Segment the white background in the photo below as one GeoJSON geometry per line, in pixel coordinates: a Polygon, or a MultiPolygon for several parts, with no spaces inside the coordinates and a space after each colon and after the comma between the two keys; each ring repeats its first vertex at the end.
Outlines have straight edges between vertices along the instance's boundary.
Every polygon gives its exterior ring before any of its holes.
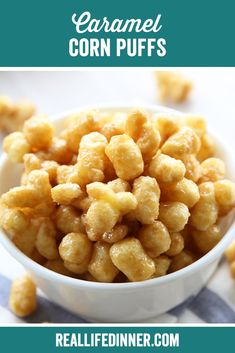
{"type": "MultiPolygon", "coordinates": [[[[36,104],[40,112],[49,114],[55,114],[65,110],[89,104],[93,106],[98,102],[111,102],[116,101],[136,104],[140,105],[145,102],[150,103],[159,103],[157,96],[157,91],[153,74],[153,70],[141,69],[116,69],[112,70],[91,70],[54,72],[0,72],[0,94],[9,95],[14,99],[26,97],[36,104]]],[[[235,69],[181,69],[184,75],[192,79],[194,86],[190,100],[186,103],[172,107],[176,108],[185,112],[197,113],[206,117],[211,128],[225,139],[232,149],[235,148],[235,69]]],[[[10,277],[14,277],[22,271],[21,267],[12,259],[6,254],[4,250],[0,246],[0,271],[10,277]]]]}

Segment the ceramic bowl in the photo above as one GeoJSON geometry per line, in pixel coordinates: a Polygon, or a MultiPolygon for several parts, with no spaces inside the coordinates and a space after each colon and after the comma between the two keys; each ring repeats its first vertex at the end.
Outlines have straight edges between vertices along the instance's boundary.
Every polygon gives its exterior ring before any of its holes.
{"type": "MultiPolygon", "coordinates": [[[[191,265],[174,273],[162,277],[141,282],[129,283],[102,283],[90,282],[67,277],[46,269],[29,258],[16,248],[5,233],[1,230],[0,240],[6,251],[25,267],[26,271],[30,274],[37,285],[46,295],[50,300],[79,315],[88,321],[97,322],[140,322],[157,316],[168,311],[196,294],[201,290],[215,270],[226,248],[234,236],[235,230],[233,221],[234,217],[230,215],[224,225],[224,237],[211,251],[191,265]]],[[[13,165],[3,153],[0,160],[0,194],[19,184],[19,177],[22,166],[13,165]]],[[[228,148],[224,142],[213,134],[219,155],[225,161],[227,168],[227,176],[235,181],[235,167],[234,152],[228,148]]],[[[100,111],[123,111],[130,110],[132,106],[117,104],[96,106],[100,111]]],[[[164,112],[176,115],[181,113],[162,107],[151,105],[142,105],[143,109],[153,113],[164,112]]],[[[56,128],[60,130],[64,120],[72,111],[58,115],[53,118],[56,128]]],[[[82,107],[72,112],[78,112],[90,107],[82,107]]]]}

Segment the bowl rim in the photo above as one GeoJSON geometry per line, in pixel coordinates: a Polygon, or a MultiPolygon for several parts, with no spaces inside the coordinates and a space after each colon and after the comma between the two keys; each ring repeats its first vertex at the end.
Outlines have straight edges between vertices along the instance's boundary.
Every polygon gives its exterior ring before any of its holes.
{"type": "MultiPolygon", "coordinates": [[[[220,259],[224,251],[234,237],[235,229],[235,223],[234,221],[218,244],[213,249],[190,265],[175,272],[160,277],[138,282],[118,283],[93,282],[66,276],[48,269],[29,258],[15,246],[4,231],[0,228],[0,242],[5,250],[14,258],[25,267],[26,271],[28,268],[47,280],[58,282],[75,287],[81,287],[88,288],[92,290],[104,289],[109,290],[135,290],[140,288],[166,284],[169,282],[186,278],[199,270],[202,270],[204,266],[211,264],[212,262],[220,259]]],[[[117,103],[102,103],[83,106],[56,114],[50,117],[52,122],[61,121],[69,116],[89,109],[108,110],[129,110],[134,108],[134,105],[125,103],[115,102],[117,103]]],[[[140,103],[139,105],[141,109],[149,111],[155,114],[162,113],[184,116],[186,113],[181,112],[164,106],[152,104],[140,103]]],[[[209,129],[210,132],[228,154],[230,156],[228,145],[209,129]]],[[[0,173],[4,167],[4,165],[8,160],[7,155],[4,152],[0,157],[0,173]]],[[[234,171],[234,179],[235,177],[235,169],[234,171]]]]}

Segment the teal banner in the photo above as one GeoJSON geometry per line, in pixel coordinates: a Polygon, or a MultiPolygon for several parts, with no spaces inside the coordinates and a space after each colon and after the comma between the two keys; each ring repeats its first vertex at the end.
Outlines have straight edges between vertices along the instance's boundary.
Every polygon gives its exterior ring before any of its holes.
{"type": "Polygon", "coordinates": [[[234,24],[235,2],[231,0],[218,1],[206,0],[191,1],[185,0],[147,0],[143,1],[129,0],[108,1],[100,0],[43,0],[39,1],[25,0],[9,0],[1,2],[0,17],[0,67],[90,67],[139,66],[148,67],[217,66],[235,66],[234,24]]]}
{"type": "Polygon", "coordinates": [[[165,352],[190,353],[207,352],[220,353],[229,350],[233,351],[234,343],[235,327],[182,327],[134,326],[130,327],[114,326],[96,326],[82,327],[78,326],[58,327],[44,327],[42,324],[41,327],[1,327],[0,332],[1,352],[7,353],[20,352],[28,353],[57,352],[102,352],[107,351],[118,352],[122,351],[135,352],[143,349],[147,352],[165,352]]]}

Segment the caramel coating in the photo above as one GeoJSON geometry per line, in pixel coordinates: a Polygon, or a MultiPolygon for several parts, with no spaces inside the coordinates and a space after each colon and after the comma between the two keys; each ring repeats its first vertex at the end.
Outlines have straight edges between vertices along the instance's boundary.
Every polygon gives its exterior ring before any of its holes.
{"type": "Polygon", "coordinates": [[[38,229],[38,225],[33,222],[31,222],[28,228],[23,231],[23,233],[17,233],[13,236],[12,240],[15,245],[21,251],[25,254],[30,257],[33,257],[35,253],[36,247],[35,249],[36,243],[38,229]]]}
{"type": "Polygon", "coordinates": [[[3,151],[7,153],[10,160],[15,163],[22,163],[25,154],[29,153],[31,148],[30,145],[23,134],[24,133],[18,132],[14,132],[4,138],[3,145],[3,151]]]}
{"type": "Polygon", "coordinates": [[[29,174],[31,171],[36,170],[41,168],[41,162],[40,160],[35,154],[31,153],[26,153],[28,154],[24,154],[23,159],[25,171],[26,174],[29,174]]]}
{"type": "Polygon", "coordinates": [[[170,248],[166,251],[166,255],[171,256],[169,257],[175,256],[182,252],[184,248],[184,237],[179,232],[177,233],[170,233],[171,242],[170,244],[170,248]]]}
{"type": "Polygon", "coordinates": [[[80,186],[85,185],[94,181],[101,181],[104,179],[105,159],[105,148],[107,144],[107,139],[101,134],[97,132],[92,132],[87,135],[83,136],[80,142],[80,144],[77,163],[75,167],[75,172],[77,175],[77,181],[80,186]]]}
{"type": "Polygon", "coordinates": [[[221,232],[218,226],[214,225],[212,225],[205,231],[193,230],[192,233],[193,238],[196,245],[200,252],[204,254],[208,252],[221,240],[222,236],[221,232]]]}
{"type": "Polygon", "coordinates": [[[127,238],[112,245],[110,249],[110,256],[112,261],[115,266],[127,276],[130,281],[140,281],[148,279],[154,274],[155,270],[155,266],[154,262],[144,251],[139,240],[135,238],[127,238]]]}
{"type": "Polygon", "coordinates": [[[41,168],[42,170],[47,172],[49,177],[49,180],[51,185],[56,184],[57,176],[57,169],[59,165],[56,161],[50,161],[45,160],[47,161],[42,161],[41,166],[41,168]]]}
{"type": "Polygon", "coordinates": [[[167,274],[169,268],[171,263],[171,259],[167,256],[165,255],[161,255],[152,260],[155,262],[155,273],[153,275],[154,278],[163,276],[167,274]]]}
{"type": "Polygon", "coordinates": [[[193,115],[189,115],[184,117],[183,122],[184,124],[194,130],[197,135],[201,138],[206,132],[206,124],[205,119],[201,116],[193,115]]]}
{"type": "Polygon", "coordinates": [[[194,154],[190,154],[186,156],[185,155],[182,159],[183,164],[184,163],[186,170],[185,176],[186,178],[191,180],[196,183],[197,183],[201,175],[201,167],[200,163],[194,154]]]}
{"type": "Polygon", "coordinates": [[[97,125],[96,116],[96,112],[94,111],[88,111],[90,112],[86,112],[79,114],[70,117],[70,121],[66,130],[63,135],[67,143],[68,148],[72,151],[72,152],[77,153],[82,137],[90,133],[91,132],[96,131],[97,125]]]}
{"type": "Polygon", "coordinates": [[[226,250],[225,252],[225,256],[228,262],[230,267],[230,271],[231,277],[235,279],[235,239],[226,250]]]}
{"type": "Polygon", "coordinates": [[[182,180],[177,183],[173,185],[168,186],[164,191],[164,197],[169,201],[178,201],[184,203],[188,208],[192,208],[199,200],[200,197],[198,185],[192,181],[186,178],[183,178],[182,180]]]}
{"type": "Polygon", "coordinates": [[[74,166],[72,165],[59,165],[57,169],[57,184],[63,184],[69,182],[70,179],[71,181],[71,176],[73,176],[74,172],[74,166]]]}
{"type": "Polygon", "coordinates": [[[192,88],[192,84],[191,81],[182,76],[181,74],[177,72],[167,71],[157,71],[155,75],[156,76],[156,80],[158,85],[159,97],[162,102],[169,101],[175,102],[178,103],[187,100],[192,88]]]}
{"type": "Polygon", "coordinates": [[[134,140],[127,135],[123,134],[124,135],[120,135],[112,137],[110,141],[105,150],[106,154],[112,163],[114,167],[116,173],[118,177],[124,180],[131,180],[141,175],[144,169],[144,165],[142,156],[139,147],[135,144],[134,140]],[[130,169],[130,165],[132,166],[130,169]]]}
{"type": "Polygon", "coordinates": [[[221,159],[212,157],[214,158],[209,158],[205,160],[201,163],[201,176],[199,181],[200,183],[210,181],[214,182],[218,180],[224,179],[225,175],[225,167],[224,163],[221,159]]]}
{"type": "Polygon", "coordinates": [[[235,205],[235,183],[225,179],[226,180],[220,180],[215,182],[214,185],[215,195],[216,201],[219,206],[219,210],[222,215],[226,215],[235,205]]]}
{"type": "Polygon", "coordinates": [[[117,224],[112,230],[105,232],[102,236],[102,240],[108,243],[115,243],[118,241],[122,240],[127,235],[129,230],[128,227],[128,226],[120,224],[121,225],[117,224]]]}
{"type": "Polygon", "coordinates": [[[154,223],[150,225],[146,225],[141,228],[138,235],[138,238],[144,248],[150,257],[155,258],[169,250],[171,243],[171,239],[169,233],[167,229],[163,223],[158,221],[155,221],[154,223]]]}
{"type": "Polygon", "coordinates": [[[95,241],[101,239],[102,235],[106,232],[111,231],[118,221],[119,217],[119,213],[117,209],[113,208],[108,202],[100,200],[101,201],[96,201],[92,203],[87,212],[85,220],[86,231],[90,240],[95,241]]]}
{"type": "Polygon", "coordinates": [[[199,185],[200,198],[199,200],[196,204],[191,210],[190,225],[191,225],[197,229],[202,231],[206,231],[209,227],[216,223],[216,222],[218,215],[218,207],[216,203],[215,196],[214,186],[212,182],[207,182],[199,185]]]}
{"type": "Polygon", "coordinates": [[[230,266],[230,272],[233,279],[235,279],[235,260],[230,266]]]}
{"type": "Polygon", "coordinates": [[[64,265],[66,269],[67,270],[71,272],[72,274],[77,275],[82,275],[88,271],[88,266],[89,262],[90,261],[86,260],[84,262],[77,264],[78,263],[73,263],[68,261],[64,261],[64,265]]]}
{"type": "Polygon", "coordinates": [[[36,192],[37,190],[38,197],[40,200],[46,202],[44,203],[48,203],[52,202],[51,193],[51,186],[48,173],[46,171],[40,170],[34,170],[28,174],[27,182],[27,186],[33,188],[36,192]]]}
{"type": "Polygon", "coordinates": [[[138,140],[137,141],[137,145],[139,148],[142,154],[143,160],[146,162],[150,161],[152,158],[156,153],[160,145],[161,137],[160,138],[160,133],[149,123],[148,123],[144,125],[142,132],[138,140]]]}
{"type": "Polygon", "coordinates": [[[56,226],[61,232],[65,234],[72,233],[81,233],[85,230],[81,220],[81,216],[73,206],[66,206],[60,205],[57,209],[55,213],[54,218],[56,226]]]}
{"type": "Polygon", "coordinates": [[[33,117],[27,120],[24,125],[23,130],[24,135],[28,142],[32,148],[38,150],[43,149],[47,149],[51,145],[54,132],[54,128],[53,125],[45,118],[40,116],[38,117],[33,117]]]}
{"type": "Polygon", "coordinates": [[[144,125],[148,122],[148,118],[146,114],[142,111],[138,109],[137,109],[133,111],[127,116],[125,127],[125,130],[126,134],[130,136],[134,141],[137,141],[139,138],[142,132],[144,125]]]}
{"type": "Polygon", "coordinates": [[[91,204],[88,210],[86,215],[85,222],[86,229],[88,236],[92,241],[101,239],[103,233],[111,231],[121,216],[137,208],[137,201],[135,197],[129,192],[121,192],[115,193],[111,188],[111,187],[105,184],[97,182],[95,182],[87,185],[87,192],[90,197],[95,200],[91,204]]]}
{"type": "Polygon", "coordinates": [[[201,145],[200,149],[197,154],[197,159],[201,162],[215,155],[216,149],[212,138],[209,134],[205,133],[201,138],[201,145]]]}
{"type": "Polygon", "coordinates": [[[72,152],[69,150],[65,140],[57,137],[53,137],[50,147],[46,149],[37,151],[35,154],[37,155],[39,159],[44,160],[53,160],[60,164],[66,164],[72,162],[72,158],[73,156],[72,152]]]}
{"type": "Polygon", "coordinates": [[[170,232],[180,232],[184,228],[188,221],[190,214],[188,208],[184,203],[180,202],[167,202],[163,203],[160,203],[159,213],[159,217],[158,218],[167,228],[170,232]]]}
{"type": "Polygon", "coordinates": [[[158,114],[156,117],[156,125],[155,125],[157,129],[160,133],[161,139],[161,144],[162,144],[172,135],[177,132],[180,128],[180,124],[179,119],[175,118],[175,117],[164,114],[158,114]]]}
{"type": "Polygon", "coordinates": [[[91,256],[92,248],[92,244],[90,240],[88,238],[86,234],[80,233],[68,233],[62,240],[59,247],[59,252],[61,257],[64,261],[69,262],[76,264],[80,264],[86,262],[88,262],[91,256]]]}
{"type": "Polygon", "coordinates": [[[226,250],[225,253],[226,258],[229,263],[231,263],[235,261],[235,239],[226,250]]]}
{"type": "Polygon", "coordinates": [[[29,256],[31,256],[35,249],[36,236],[38,231],[38,227],[37,223],[32,220],[25,214],[21,210],[13,208],[13,209],[9,208],[4,205],[1,205],[0,210],[0,225],[6,232],[16,246],[24,253],[29,256]]]}
{"type": "Polygon", "coordinates": [[[4,204],[0,204],[0,224],[2,228],[6,231],[11,238],[13,238],[18,233],[23,233],[29,226],[30,222],[29,217],[26,216],[21,210],[14,208],[9,208],[5,205],[4,204]]]}
{"type": "Polygon", "coordinates": [[[109,253],[111,245],[101,242],[96,242],[94,246],[94,247],[91,260],[89,264],[88,269],[89,272],[97,281],[102,282],[112,282],[118,273],[119,271],[118,269],[112,261],[109,253]]]}
{"type": "Polygon", "coordinates": [[[152,160],[149,165],[149,175],[155,178],[158,182],[162,183],[171,184],[175,183],[183,179],[184,176],[186,171],[185,167],[182,161],[178,160],[167,155],[161,153],[161,154],[155,156],[152,160]]]}
{"type": "Polygon", "coordinates": [[[13,281],[10,292],[9,306],[13,313],[20,317],[25,317],[31,314],[35,311],[37,307],[36,296],[36,287],[33,281],[28,276],[24,276],[13,281]]]}
{"type": "Polygon", "coordinates": [[[113,180],[108,182],[107,184],[113,191],[117,193],[118,192],[127,192],[131,191],[131,189],[130,184],[126,181],[119,178],[113,180]]]}
{"type": "Polygon", "coordinates": [[[120,135],[124,133],[124,128],[116,121],[111,122],[107,123],[102,126],[101,125],[100,131],[106,138],[109,142],[113,136],[120,135]]]}
{"type": "Polygon", "coordinates": [[[174,257],[172,259],[171,266],[170,264],[169,272],[174,272],[179,270],[183,268],[192,264],[195,260],[193,255],[190,251],[186,250],[183,250],[183,251],[174,257]]]}
{"type": "Polygon", "coordinates": [[[24,208],[28,207],[32,208],[36,206],[40,201],[40,199],[38,193],[34,188],[26,186],[19,186],[11,189],[9,191],[2,195],[1,200],[9,207],[13,207],[24,208]]]}
{"type": "Polygon", "coordinates": [[[35,112],[35,107],[32,103],[27,100],[23,99],[15,103],[13,103],[11,99],[9,97],[5,96],[0,96],[0,130],[5,131],[3,132],[11,133],[15,131],[21,130],[25,121],[31,117],[35,112]]]}
{"type": "Polygon", "coordinates": [[[132,212],[132,216],[136,219],[143,224],[152,224],[158,216],[159,209],[160,189],[155,179],[148,176],[142,176],[134,180],[133,187],[132,191],[138,203],[136,209],[132,212]]]}
{"type": "Polygon", "coordinates": [[[85,214],[88,210],[91,205],[92,201],[90,197],[89,196],[85,196],[80,198],[79,198],[76,200],[72,202],[72,204],[73,206],[81,211],[85,212],[84,213],[83,215],[85,215],[85,214]]]}
{"type": "Polygon", "coordinates": [[[162,147],[162,151],[163,153],[175,158],[179,158],[180,159],[186,155],[191,154],[196,154],[199,152],[201,144],[200,140],[196,133],[191,129],[187,127],[183,127],[177,132],[173,135],[164,143],[162,147]]]}
{"type": "Polygon", "coordinates": [[[53,201],[59,204],[64,205],[68,205],[72,203],[75,200],[82,196],[83,194],[78,184],[68,183],[64,183],[66,184],[61,184],[54,187],[51,190],[52,197],[53,201]]]}
{"type": "Polygon", "coordinates": [[[63,261],[61,259],[58,259],[54,260],[49,260],[45,263],[45,267],[48,269],[60,274],[67,276],[71,276],[72,274],[64,265],[63,261]]]}
{"type": "Polygon", "coordinates": [[[47,219],[42,220],[41,224],[38,231],[36,240],[36,244],[35,244],[37,249],[40,254],[49,260],[54,260],[58,258],[59,254],[56,241],[56,230],[51,220],[46,218],[47,219]]]}
{"type": "Polygon", "coordinates": [[[128,115],[125,128],[126,134],[130,136],[136,143],[140,150],[142,154],[143,160],[146,162],[150,160],[156,153],[160,145],[161,138],[158,130],[150,123],[148,118],[145,113],[139,110],[132,111],[132,113],[128,115]]]}

